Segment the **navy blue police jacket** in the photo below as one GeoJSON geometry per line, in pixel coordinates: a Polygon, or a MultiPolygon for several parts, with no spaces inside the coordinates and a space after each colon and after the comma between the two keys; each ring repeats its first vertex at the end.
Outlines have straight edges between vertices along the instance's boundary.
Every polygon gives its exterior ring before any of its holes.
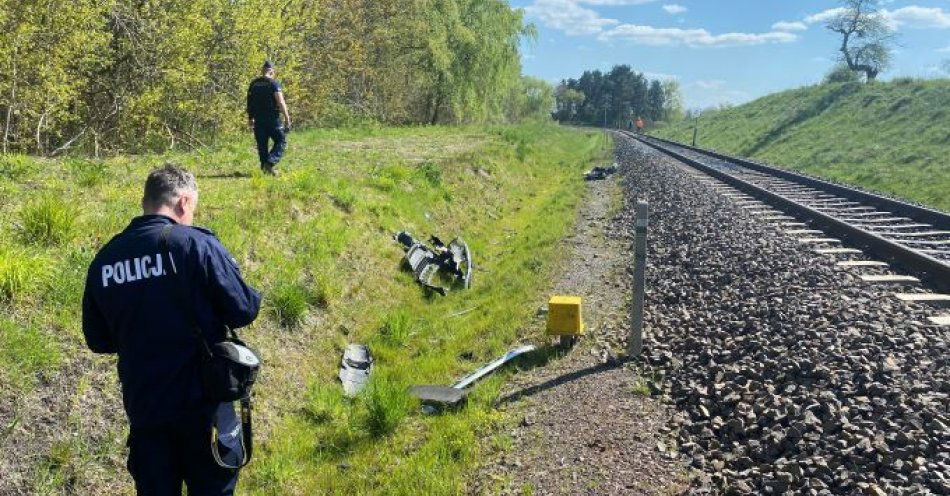
{"type": "Polygon", "coordinates": [[[255,79],[250,83],[247,93],[247,105],[246,105],[248,117],[255,119],[255,125],[261,125],[265,126],[276,125],[279,119],[279,110],[275,98],[275,94],[282,91],[280,84],[275,80],[263,76],[255,79]]]}
{"type": "Polygon", "coordinates": [[[122,386],[123,402],[132,428],[148,428],[200,415],[210,415],[216,405],[203,396],[198,366],[204,351],[193,322],[197,324],[208,344],[225,339],[227,328],[245,327],[257,317],[261,296],[243,281],[236,262],[211,231],[194,227],[177,225],[173,219],[160,215],[145,215],[133,219],[127,228],[112,239],[100,250],[89,267],[83,299],[82,325],[87,346],[95,353],[118,353],[118,375],[122,386]],[[167,250],[162,247],[161,232],[164,226],[172,224],[167,250]]]}

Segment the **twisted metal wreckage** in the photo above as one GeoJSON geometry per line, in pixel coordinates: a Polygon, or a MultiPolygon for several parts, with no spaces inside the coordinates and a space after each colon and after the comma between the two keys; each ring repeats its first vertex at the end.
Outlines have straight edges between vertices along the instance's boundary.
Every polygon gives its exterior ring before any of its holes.
{"type": "Polygon", "coordinates": [[[455,238],[447,246],[436,236],[430,237],[431,248],[413,238],[411,234],[404,232],[397,232],[394,237],[395,241],[401,244],[405,251],[405,259],[415,276],[416,281],[425,288],[445,296],[450,289],[434,283],[436,275],[441,272],[453,275],[465,289],[470,288],[472,276],[472,264],[470,252],[466,243],[460,238],[455,238]]]}

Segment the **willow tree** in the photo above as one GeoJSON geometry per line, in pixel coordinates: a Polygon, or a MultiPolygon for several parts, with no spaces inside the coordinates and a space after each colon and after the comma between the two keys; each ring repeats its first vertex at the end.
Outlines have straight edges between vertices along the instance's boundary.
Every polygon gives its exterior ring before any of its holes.
{"type": "Polygon", "coordinates": [[[878,9],[880,0],[842,0],[844,7],[842,11],[827,22],[826,28],[841,35],[840,58],[852,71],[863,72],[868,82],[874,81],[880,72],[888,68],[891,60],[890,47],[894,36],[883,14],[878,9]]]}
{"type": "Polygon", "coordinates": [[[505,0],[433,0],[423,7],[427,30],[423,60],[423,64],[431,77],[427,110],[428,121],[433,124],[440,121],[446,111],[451,112],[453,120],[457,122],[489,119],[499,114],[505,97],[513,86],[519,84],[520,72],[519,44],[522,36],[533,36],[533,30],[523,24],[521,12],[511,9],[505,0]]]}

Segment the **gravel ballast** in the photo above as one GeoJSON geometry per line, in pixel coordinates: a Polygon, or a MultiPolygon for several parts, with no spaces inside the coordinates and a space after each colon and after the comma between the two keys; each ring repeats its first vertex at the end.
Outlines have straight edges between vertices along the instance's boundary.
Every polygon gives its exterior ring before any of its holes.
{"type": "MultiPolygon", "coordinates": [[[[490,462],[479,468],[468,488],[469,494],[605,495],[624,494],[668,495],[682,492],[689,487],[686,467],[671,450],[658,451],[657,446],[672,446],[670,434],[664,430],[672,409],[659,398],[650,396],[648,388],[614,358],[628,331],[625,309],[630,294],[629,279],[625,266],[629,255],[628,243],[619,237],[605,235],[605,231],[612,230],[616,212],[622,204],[617,175],[604,180],[587,182],[588,197],[578,213],[576,228],[565,242],[565,257],[548,294],[581,295],[587,335],[564,357],[554,356],[546,364],[512,376],[498,401],[498,407],[508,413],[513,422],[503,434],[511,446],[487,457],[490,462]]],[[[528,332],[533,335],[544,335],[546,302],[539,302],[539,314],[528,332]]]]}
{"type": "Polygon", "coordinates": [[[647,282],[645,351],[635,366],[676,408],[668,427],[680,454],[698,473],[691,490],[696,493],[735,494],[950,494],[950,330],[926,324],[930,309],[897,301],[890,293],[916,289],[897,285],[870,285],[856,277],[864,268],[835,268],[836,259],[815,253],[782,230],[739,207],[734,200],[718,193],[680,164],[628,138],[616,136],[627,200],[619,220],[612,225],[616,235],[632,239],[634,203],[638,198],[651,202],[647,282]]]}

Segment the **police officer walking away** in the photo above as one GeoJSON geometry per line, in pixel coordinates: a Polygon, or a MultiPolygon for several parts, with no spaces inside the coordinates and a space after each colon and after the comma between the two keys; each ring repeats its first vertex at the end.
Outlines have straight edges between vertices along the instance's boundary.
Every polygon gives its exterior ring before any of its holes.
{"type": "Polygon", "coordinates": [[[248,125],[254,133],[261,167],[265,174],[276,175],[275,166],[280,160],[284,152],[286,144],[286,134],[291,128],[291,121],[282,90],[280,84],[274,79],[275,71],[270,61],[265,61],[262,68],[262,75],[251,82],[247,92],[247,103],[248,125]],[[284,128],[280,126],[279,113],[284,117],[284,128]],[[273,147],[268,151],[269,140],[273,140],[273,147]]]}
{"type": "Polygon", "coordinates": [[[139,495],[181,495],[183,482],[191,495],[232,495],[238,478],[238,470],[221,466],[210,450],[212,424],[226,405],[233,420],[234,412],[231,403],[216,403],[206,398],[198,371],[202,342],[215,343],[224,340],[227,329],[243,327],[254,321],[260,308],[260,295],[244,282],[235,261],[211,231],[191,226],[198,199],[197,185],[193,175],[180,167],[169,165],[151,172],[146,180],[142,202],[143,215],[135,218],[100,250],[89,267],[83,299],[82,325],[87,346],[95,353],[118,353],[118,373],[122,388],[123,402],[130,424],[128,467],[139,495]]]}

